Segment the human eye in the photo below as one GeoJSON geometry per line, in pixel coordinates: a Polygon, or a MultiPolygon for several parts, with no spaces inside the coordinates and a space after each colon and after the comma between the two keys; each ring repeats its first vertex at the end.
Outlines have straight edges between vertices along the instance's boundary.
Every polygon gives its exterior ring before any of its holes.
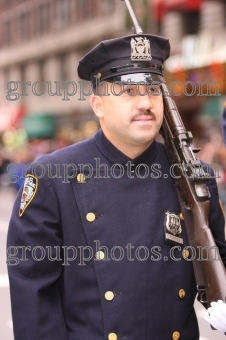
{"type": "Polygon", "coordinates": [[[130,87],[125,88],[123,92],[125,95],[134,96],[136,93],[136,88],[130,86],[130,87]]]}
{"type": "Polygon", "coordinates": [[[148,93],[153,96],[157,96],[161,94],[160,86],[158,85],[149,85],[148,89],[148,93]]]}
{"type": "Polygon", "coordinates": [[[131,89],[127,89],[123,92],[129,95],[133,95],[133,90],[131,89]]]}

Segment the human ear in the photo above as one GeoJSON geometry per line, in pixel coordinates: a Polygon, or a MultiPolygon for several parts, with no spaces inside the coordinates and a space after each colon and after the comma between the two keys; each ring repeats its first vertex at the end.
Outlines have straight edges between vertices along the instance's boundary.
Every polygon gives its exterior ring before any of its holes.
{"type": "Polygon", "coordinates": [[[103,117],[103,101],[101,97],[99,96],[92,95],[90,99],[90,103],[93,110],[97,117],[99,118],[103,117]]]}

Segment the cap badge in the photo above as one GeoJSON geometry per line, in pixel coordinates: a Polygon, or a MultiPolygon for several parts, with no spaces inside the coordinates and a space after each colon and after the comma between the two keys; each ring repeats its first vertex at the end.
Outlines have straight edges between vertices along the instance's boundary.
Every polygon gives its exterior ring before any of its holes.
{"type": "Polygon", "coordinates": [[[182,229],[179,216],[174,213],[167,211],[165,214],[165,223],[164,221],[165,229],[165,240],[170,243],[175,244],[183,244],[183,240],[181,236],[182,230],[182,229]]]}
{"type": "Polygon", "coordinates": [[[136,37],[131,39],[131,60],[134,61],[138,61],[151,60],[152,58],[151,54],[150,41],[145,37],[136,37]]]}

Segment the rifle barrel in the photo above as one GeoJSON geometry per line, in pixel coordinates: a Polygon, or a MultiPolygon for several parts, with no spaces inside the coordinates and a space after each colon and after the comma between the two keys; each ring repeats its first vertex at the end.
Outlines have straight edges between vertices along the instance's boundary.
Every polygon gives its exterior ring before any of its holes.
{"type": "Polygon", "coordinates": [[[124,0],[125,3],[127,7],[129,12],[135,28],[136,34],[143,34],[142,28],[139,25],[136,17],[132,7],[129,0],[124,0]]]}

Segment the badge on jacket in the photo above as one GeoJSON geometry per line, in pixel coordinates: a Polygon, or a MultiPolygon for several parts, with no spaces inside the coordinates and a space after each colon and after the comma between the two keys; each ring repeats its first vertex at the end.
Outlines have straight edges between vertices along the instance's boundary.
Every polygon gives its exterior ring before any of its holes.
{"type": "Polygon", "coordinates": [[[182,229],[179,216],[174,213],[167,211],[165,214],[165,219],[164,223],[165,231],[165,240],[170,243],[177,245],[179,245],[183,244],[183,238],[181,237],[182,229]]]}
{"type": "Polygon", "coordinates": [[[19,212],[19,216],[21,217],[26,209],[33,199],[36,193],[38,185],[38,178],[37,178],[30,174],[28,174],[25,179],[23,190],[21,198],[20,208],[19,212]]]}

